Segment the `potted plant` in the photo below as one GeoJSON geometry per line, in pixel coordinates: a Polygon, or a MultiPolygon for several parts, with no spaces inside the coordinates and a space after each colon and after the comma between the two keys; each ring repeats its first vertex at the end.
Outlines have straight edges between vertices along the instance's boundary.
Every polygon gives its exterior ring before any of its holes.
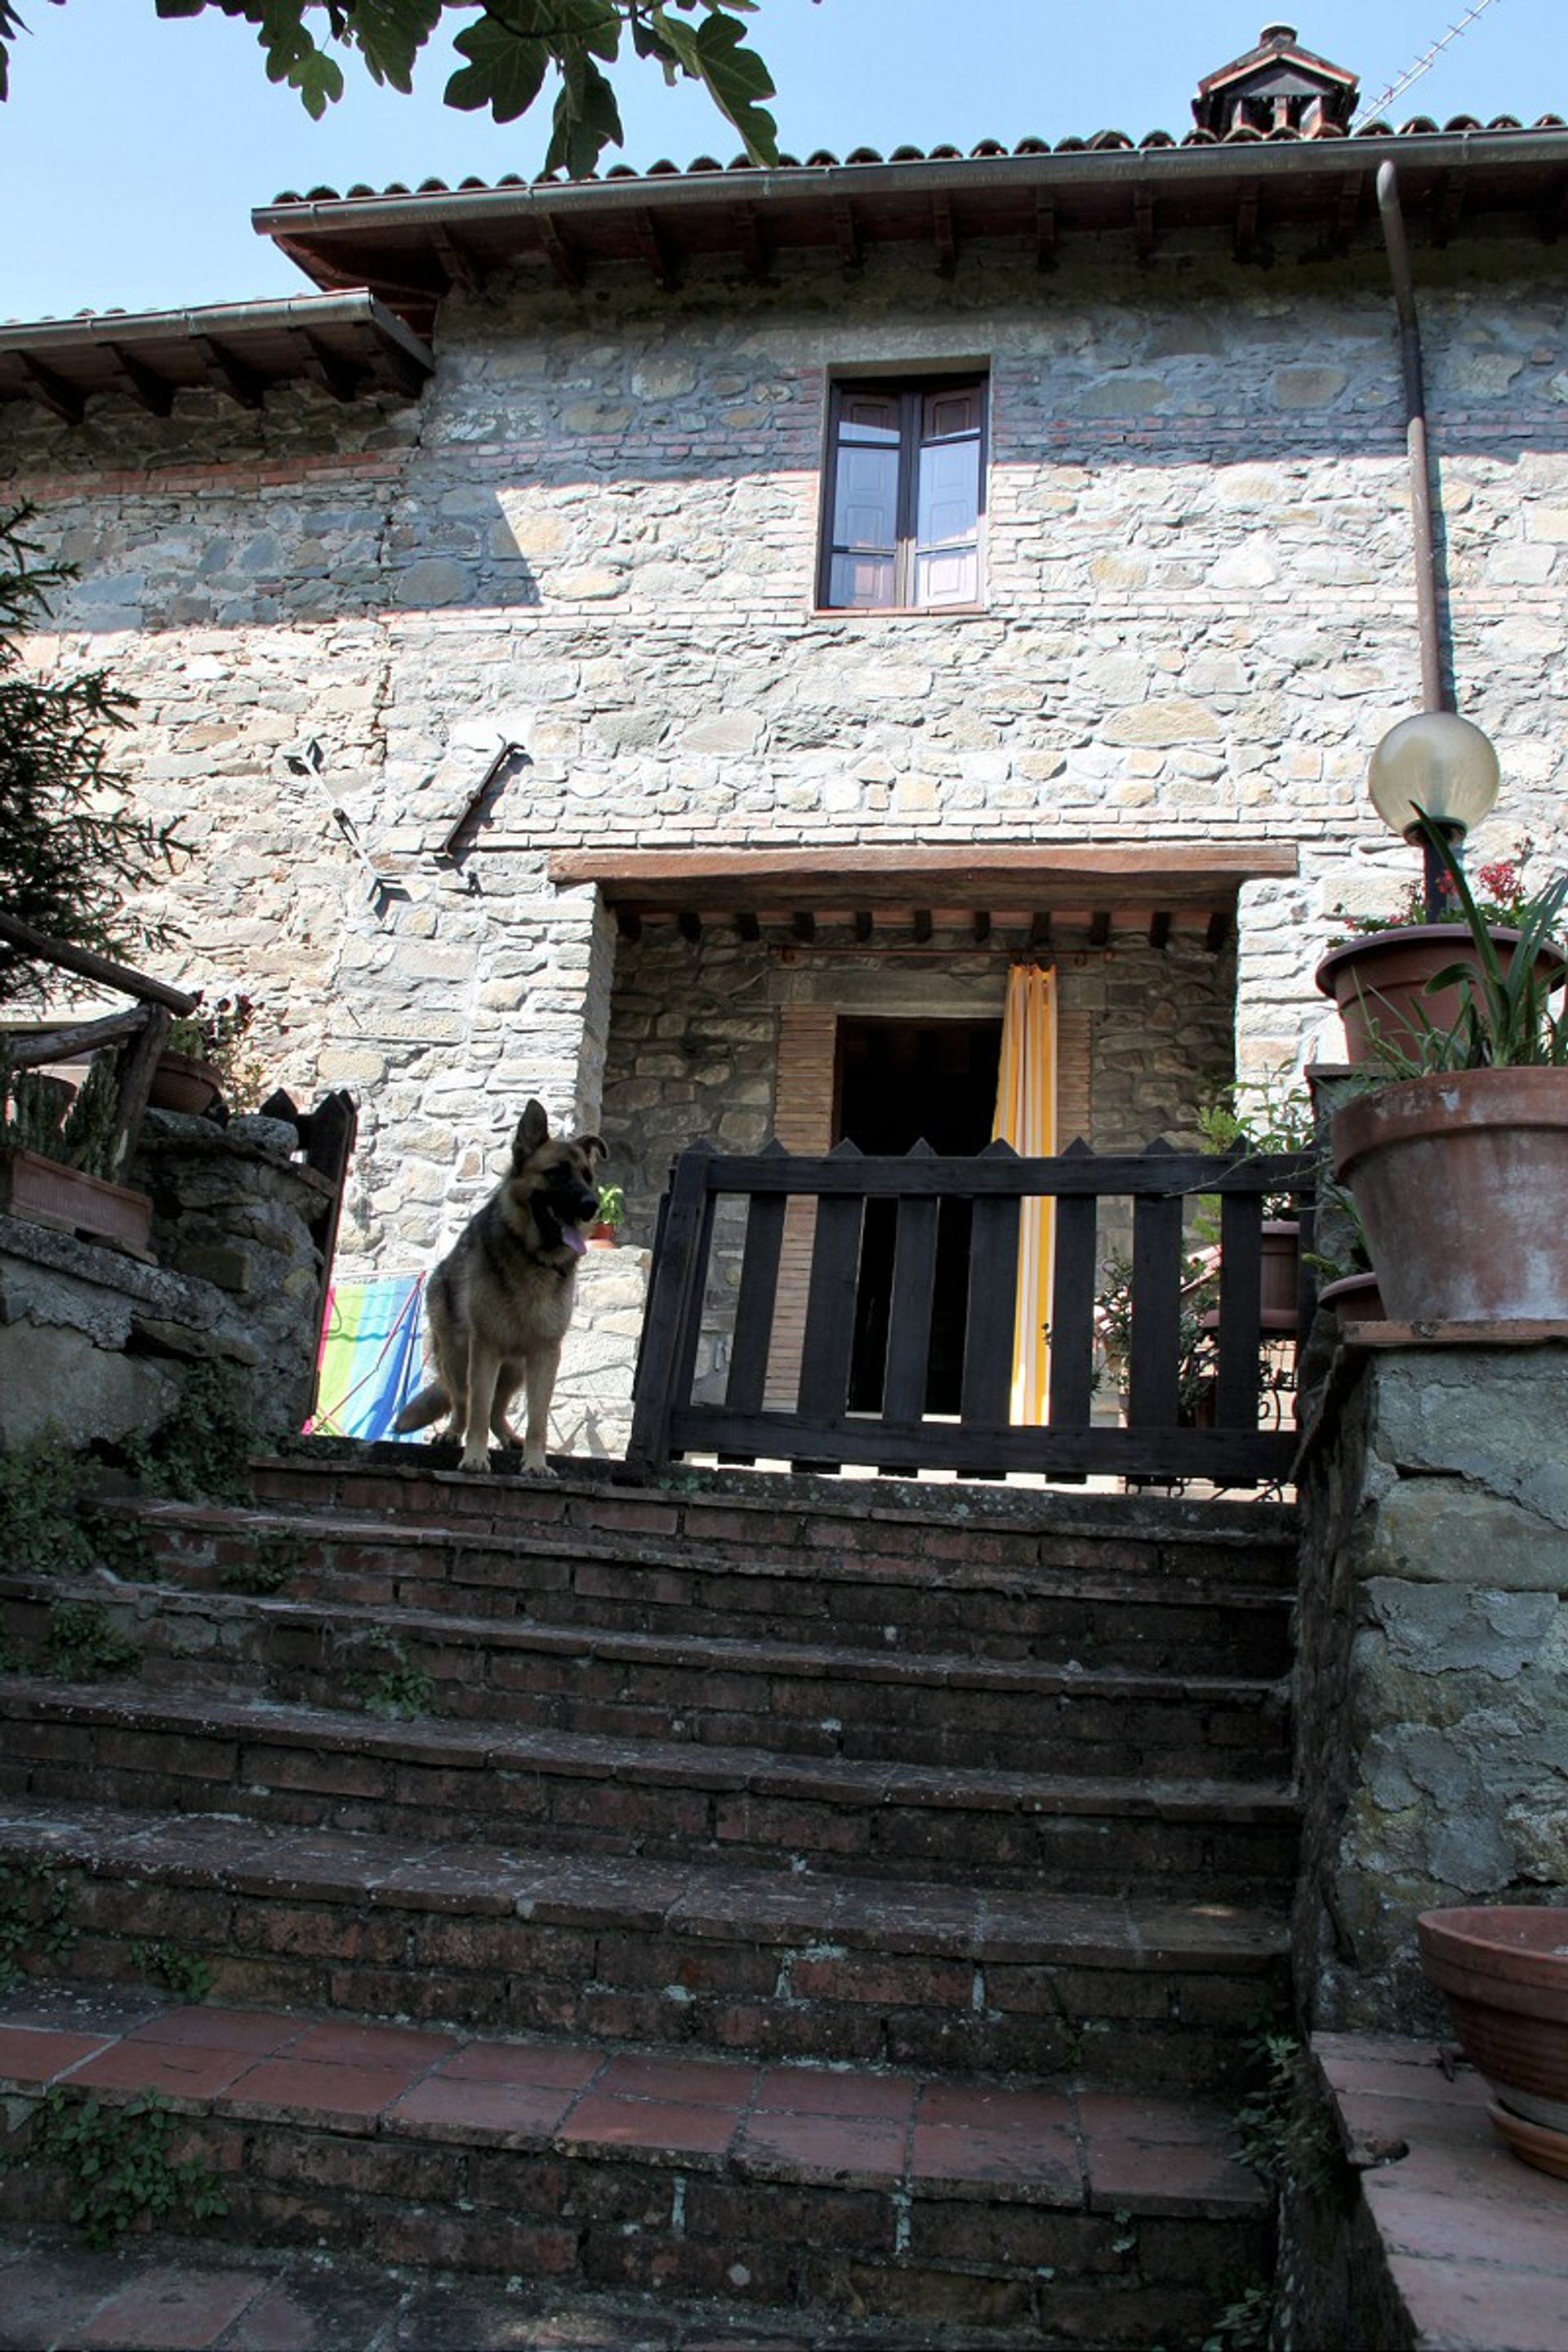
{"type": "MultiPolygon", "coordinates": [[[[1418,1044],[1427,1026],[1447,1030],[1458,1019],[1462,1000],[1454,977],[1439,984],[1439,975],[1478,969],[1461,906],[1452,898],[1437,922],[1426,920],[1422,884],[1412,880],[1396,909],[1387,916],[1349,916],[1336,909],[1351,937],[1335,944],[1316,968],[1316,985],[1333,999],[1343,1021],[1349,1062],[1354,1068],[1375,1064],[1379,1041],[1384,1038],[1404,1052],[1418,1044]]],[[[1533,845],[1526,838],[1513,858],[1489,862],[1478,869],[1475,906],[1485,923],[1500,966],[1505,972],[1518,944],[1521,914],[1531,902],[1526,878],[1533,845]]],[[[1555,972],[1558,986],[1568,974],[1568,960],[1552,945],[1542,955],[1542,973],[1555,972]]]]}
{"type": "MultiPolygon", "coordinates": [[[[1214,1251],[1205,1250],[1183,1255],[1179,1324],[1178,1425],[1205,1426],[1211,1419],[1217,1359],[1214,1328],[1219,1280],[1214,1251]]],[[[1132,1317],[1132,1262],[1124,1254],[1112,1252],[1101,1265],[1102,1286],[1094,1298],[1094,1326],[1100,1359],[1095,1373],[1095,1387],[1106,1376],[1116,1382],[1125,1418],[1132,1317]]]]}
{"type": "Polygon", "coordinates": [[[80,1087],[29,1070],[14,1071],[0,1050],[0,1212],[117,1244],[136,1255],[147,1256],[153,1204],[147,1195],[110,1181],[106,1171],[114,1131],[118,1096],[113,1054],[96,1055],[80,1087]]]}
{"type": "Polygon", "coordinates": [[[151,1107],[196,1116],[208,1115],[221,1099],[229,1110],[247,1108],[260,1096],[261,1067],[247,1049],[247,1039],[258,1008],[253,999],[242,994],[222,997],[210,1008],[204,1003],[202,992],[196,992],[197,1012],[175,1018],[154,1071],[149,1099],[151,1107]]]}
{"type": "MultiPolygon", "coordinates": [[[[1250,1158],[1269,1155],[1313,1155],[1319,1147],[1311,1101],[1281,1074],[1247,1085],[1235,1084],[1198,1111],[1197,1127],[1205,1146],[1216,1154],[1250,1158]]],[[[1264,1196],[1262,1230],[1261,1328],[1267,1332],[1289,1333],[1298,1328],[1300,1255],[1300,1225],[1292,1194],[1283,1192],[1264,1196]]],[[[1197,1228],[1201,1241],[1218,1244],[1218,1225],[1211,1204],[1199,1217],[1197,1228]]]]}
{"type": "Polygon", "coordinates": [[[588,1229],[586,1238],[591,1244],[601,1247],[614,1247],[625,1218],[624,1189],[616,1183],[599,1187],[600,1204],[598,1220],[588,1229]]]}
{"type": "Polygon", "coordinates": [[[1557,1906],[1479,1906],[1424,1913],[1416,1923],[1422,1967],[1428,1979],[1445,1996],[1461,2049],[1496,2094],[1492,2123],[1519,2157],[1541,2168],[1568,2179],[1568,1908],[1557,1906]]]}
{"type": "Polygon", "coordinates": [[[1334,1172],[1355,1200],[1388,1316],[1406,1324],[1568,1320],[1568,1011],[1552,1012],[1563,958],[1552,937],[1568,900],[1568,875],[1521,905],[1506,961],[1454,854],[1436,826],[1426,829],[1444,863],[1466,927],[1468,954],[1434,975],[1437,986],[1458,991],[1458,1012],[1450,1024],[1438,1027],[1429,1013],[1407,1047],[1380,1034],[1367,1090],[1336,1113],[1331,1129],[1334,1172]]]}

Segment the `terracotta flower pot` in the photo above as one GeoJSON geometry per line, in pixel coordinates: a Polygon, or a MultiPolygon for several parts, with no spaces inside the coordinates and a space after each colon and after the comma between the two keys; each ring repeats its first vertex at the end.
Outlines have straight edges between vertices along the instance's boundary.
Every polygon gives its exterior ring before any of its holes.
{"type": "Polygon", "coordinates": [[[1319,1305],[1333,1309],[1342,1323],[1383,1321],[1386,1318],[1377,1276],[1370,1271],[1350,1275],[1326,1285],[1318,1294],[1319,1305]]]}
{"type": "MultiPolygon", "coordinates": [[[[1315,982],[1321,992],[1334,998],[1344,1025],[1349,1062],[1357,1067],[1375,1061],[1377,1035],[1402,1051],[1415,1051],[1428,1024],[1441,1033],[1451,1028],[1461,1012],[1462,992],[1458,984],[1426,995],[1426,982],[1455,963],[1479,971],[1478,954],[1465,929],[1453,924],[1399,927],[1356,939],[1329,952],[1316,968],[1315,982]]],[[[1553,949],[1543,949],[1538,969],[1558,987],[1568,975],[1568,960],[1553,949]]],[[[1505,973],[1520,935],[1515,929],[1497,929],[1489,933],[1505,973]]]]}
{"type": "Polygon", "coordinates": [[[1347,1104],[1332,1119],[1334,1172],[1349,1186],[1363,1222],[1387,1315],[1396,1322],[1476,1322],[1568,1318],[1568,1067],[1486,1068],[1403,1081],[1347,1104]]]}
{"type": "Polygon", "coordinates": [[[150,1107],[192,1116],[204,1116],[218,1099],[221,1090],[221,1073],[209,1063],[179,1053],[164,1051],[155,1065],[148,1098],[150,1107]]]}
{"type": "Polygon", "coordinates": [[[1300,1223],[1292,1220],[1267,1220],[1261,1227],[1262,1240],[1260,1306],[1263,1329],[1275,1332],[1294,1331],[1298,1323],[1300,1255],[1300,1223]]]}
{"type": "Polygon", "coordinates": [[[1460,2047],[1494,2091],[1506,2116],[1493,2116],[1500,2131],[1524,2159],[1557,2172],[1568,2165],[1568,1907],[1480,1906],[1434,1911],[1417,1918],[1417,1931],[1423,1970],[1446,1998],[1460,2047]],[[1522,2118],[1531,2130],[1510,2129],[1510,2117],[1522,2118]]]}

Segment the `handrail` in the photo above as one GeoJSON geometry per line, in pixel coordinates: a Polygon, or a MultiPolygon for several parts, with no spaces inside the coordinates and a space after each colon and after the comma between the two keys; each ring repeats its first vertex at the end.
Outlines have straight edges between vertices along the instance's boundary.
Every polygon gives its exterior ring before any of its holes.
{"type": "Polygon", "coordinates": [[[0,909],[0,939],[37,960],[116,989],[144,1003],[163,1006],[175,1015],[189,1015],[196,1010],[199,998],[94,952],[41,932],[26,922],[0,909]]]}

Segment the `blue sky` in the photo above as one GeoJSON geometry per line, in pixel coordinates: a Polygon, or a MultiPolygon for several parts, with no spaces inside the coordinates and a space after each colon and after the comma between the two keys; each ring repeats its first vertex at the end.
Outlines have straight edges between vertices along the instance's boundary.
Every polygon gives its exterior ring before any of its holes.
{"type": "MultiPolygon", "coordinates": [[[[11,100],[0,110],[0,318],[27,320],[112,307],[155,308],[303,291],[302,277],[249,226],[249,209],[283,190],[536,172],[548,133],[543,115],[504,128],[441,105],[446,60],[431,52],[413,99],[378,90],[351,72],[351,95],[315,125],[290,93],[268,85],[250,28],[217,15],[160,23],[149,0],[19,0],[31,31],[14,52],[11,100]]],[[[1466,14],[1475,0],[1309,0],[1272,11],[1253,0],[762,0],[754,37],[774,71],[782,142],[791,152],[998,139],[1187,128],[1197,79],[1252,46],[1264,22],[1294,21],[1306,45],[1360,73],[1365,97],[1382,92],[1466,14]]],[[[1392,112],[1568,115],[1568,16],[1563,0],[1493,0],[1392,112]]],[[[697,90],[668,91],[656,69],[628,62],[620,77],[628,163],[735,152],[735,137],[697,90]]]]}

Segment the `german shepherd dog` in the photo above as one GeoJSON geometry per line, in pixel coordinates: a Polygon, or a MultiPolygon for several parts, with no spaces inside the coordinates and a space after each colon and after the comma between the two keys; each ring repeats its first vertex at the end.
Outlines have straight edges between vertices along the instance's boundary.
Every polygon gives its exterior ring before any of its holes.
{"type": "Polygon", "coordinates": [[[520,1387],[526,1390],[527,1423],[522,1446],[524,1470],[545,1475],[549,1410],[563,1339],[573,1313],[577,1263],[585,1247],[583,1227],[596,1220],[600,1204],[594,1171],[607,1149],[597,1134],[552,1139],[544,1108],[530,1099],[514,1132],[510,1172],[470,1221],[429,1279],[425,1307],[436,1377],[403,1410],[395,1426],[400,1434],[420,1429],[448,1414],[447,1439],[462,1442],[461,1469],[481,1473],[489,1467],[489,1437],[510,1448],[521,1443],[507,1416],[520,1387]]]}

